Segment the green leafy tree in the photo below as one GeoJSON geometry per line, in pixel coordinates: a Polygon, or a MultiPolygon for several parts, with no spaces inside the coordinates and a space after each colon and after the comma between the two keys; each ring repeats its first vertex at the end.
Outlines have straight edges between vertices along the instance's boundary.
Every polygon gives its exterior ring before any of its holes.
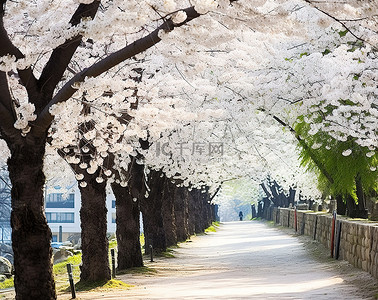
{"type": "MultiPolygon", "coordinates": [[[[318,131],[314,130],[317,124],[324,122],[324,116],[332,114],[336,107],[328,105],[325,109],[320,110],[315,108],[313,112],[306,116],[299,117],[294,129],[303,141],[300,143],[302,164],[318,174],[319,186],[324,193],[338,197],[342,196],[348,207],[348,215],[352,217],[367,217],[365,200],[365,196],[377,191],[377,182],[376,167],[378,160],[376,153],[371,148],[362,146],[356,143],[356,139],[350,136],[343,139],[331,132],[324,130],[318,131]]],[[[355,105],[347,101],[339,100],[344,105],[355,105]]],[[[354,117],[351,113],[350,118],[354,117]]],[[[325,128],[331,125],[327,124],[325,128]]]]}

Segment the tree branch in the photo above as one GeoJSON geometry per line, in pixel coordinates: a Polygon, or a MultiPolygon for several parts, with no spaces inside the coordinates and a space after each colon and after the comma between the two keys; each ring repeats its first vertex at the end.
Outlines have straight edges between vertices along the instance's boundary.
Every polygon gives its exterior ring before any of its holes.
{"type": "MultiPolygon", "coordinates": [[[[374,48],[376,49],[376,45],[373,45],[362,38],[356,35],[344,22],[344,20],[341,20],[334,16],[322,9],[315,5],[314,3],[318,2],[319,3],[318,1],[305,0],[305,2],[309,3],[310,5],[320,12],[324,14],[335,21],[342,25],[352,36],[358,40],[369,44],[374,48]]],[[[345,22],[347,21],[349,20],[345,20],[345,22]]]]}
{"type": "MultiPolygon", "coordinates": [[[[17,60],[25,58],[24,54],[16,47],[13,44],[10,39],[4,26],[4,21],[3,23],[5,1],[0,2],[0,57],[8,55],[15,56],[17,60]]],[[[28,93],[29,97],[33,97],[38,93],[37,85],[37,81],[30,67],[21,70],[17,69],[21,82],[26,89],[28,93]]]]}
{"type": "MultiPolygon", "coordinates": [[[[42,99],[38,99],[39,104],[35,106],[37,112],[47,105],[50,100],[57,85],[61,79],[68,65],[82,40],[82,36],[78,35],[66,41],[61,45],[54,49],[40,76],[38,84],[41,90],[42,95],[42,99]]],[[[96,0],[89,4],[80,4],[79,6],[73,15],[69,23],[73,26],[75,26],[79,24],[83,18],[94,18],[98,10],[101,1],[96,0]]]]}
{"type": "Polygon", "coordinates": [[[12,100],[9,90],[8,81],[7,83],[6,73],[0,71],[0,101],[3,105],[3,106],[9,114],[10,113],[12,112],[11,100],[12,100]]]}
{"type": "Polygon", "coordinates": [[[264,191],[267,197],[267,198],[271,198],[272,196],[267,189],[264,183],[261,183],[260,185],[264,191]]]}
{"type": "Polygon", "coordinates": [[[213,200],[220,190],[222,186],[223,182],[221,182],[221,183],[217,188],[213,195],[210,196],[210,198],[209,202],[211,202],[213,200]]]}
{"type": "Polygon", "coordinates": [[[19,130],[15,129],[13,125],[15,121],[12,115],[3,104],[4,103],[0,102],[0,136],[5,139],[17,136],[19,136],[19,130]]]}
{"type": "Polygon", "coordinates": [[[165,22],[152,32],[146,36],[113,53],[91,66],[76,74],[71,80],[67,82],[48,104],[41,113],[37,120],[35,121],[33,130],[34,134],[42,134],[48,129],[54,117],[48,112],[52,105],[68,100],[77,90],[72,86],[76,83],[84,81],[85,77],[96,77],[104,73],[113,67],[126,60],[136,55],[145,51],[160,42],[161,40],[158,35],[159,31],[163,30],[167,32],[171,31],[175,28],[183,25],[200,16],[200,14],[195,11],[194,7],[190,7],[183,10],[187,14],[187,19],[183,22],[175,25],[171,19],[166,20],[165,22]]]}
{"type": "Polygon", "coordinates": [[[293,128],[277,117],[273,116],[274,119],[283,126],[289,128],[290,132],[294,134],[295,138],[298,140],[299,144],[303,147],[305,151],[307,151],[312,160],[318,168],[322,174],[326,177],[331,184],[335,182],[324,166],[319,160],[316,156],[314,152],[293,128]]]}

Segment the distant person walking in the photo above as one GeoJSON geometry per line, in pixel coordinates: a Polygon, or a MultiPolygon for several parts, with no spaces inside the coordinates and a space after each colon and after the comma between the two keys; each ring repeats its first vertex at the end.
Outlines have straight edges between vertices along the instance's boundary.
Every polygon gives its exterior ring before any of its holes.
{"type": "Polygon", "coordinates": [[[239,213],[239,218],[241,222],[243,219],[243,214],[241,210],[239,213]]]}

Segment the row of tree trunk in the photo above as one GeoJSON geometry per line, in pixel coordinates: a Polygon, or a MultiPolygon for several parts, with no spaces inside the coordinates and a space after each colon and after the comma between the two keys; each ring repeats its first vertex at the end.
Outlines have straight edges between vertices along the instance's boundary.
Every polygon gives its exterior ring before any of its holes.
{"type": "MultiPolygon", "coordinates": [[[[289,189],[289,193],[285,194],[282,188],[278,185],[276,181],[271,181],[269,179],[267,184],[264,183],[260,184],[266,195],[263,199],[259,201],[256,216],[267,219],[270,212],[270,206],[288,208],[290,205],[294,206],[296,190],[291,188],[289,189]]],[[[358,176],[355,181],[356,187],[356,194],[358,201],[356,202],[352,195],[336,195],[337,205],[337,214],[342,215],[346,215],[353,218],[368,218],[368,210],[366,204],[365,195],[360,176],[358,176]]],[[[310,210],[312,205],[313,201],[309,200],[310,204],[310,210]]]]}
{"type": "Polygon", "coordinates": [[[160,171],[151,171],[148,177],[149,197],[143,197],[141,203],[141,209],[143,217],[143,224],[145,240],[145,253],[149,254],[151,248],[156,253],[165,252],[169,246],[175,245],[179,242],[187,240],[191,235],[203,232],[215,219],[215,206],[210,204],[210,195],[208,190],[190,189],[183,187],[178,187],[177,183],[168,178],[160,171]]]}
{"type": "Polygon", "coordinates": [[[274,180],[268,180],[267,183],[262,183],[260,184],[266,195],[263,199],[258,202],[257,212],[255,212],[256,216],[261,218],[268,219],[270,212],[270,206],[279,207],[290,207],[290,203],[293,207],[294,205],[296,190],[290,187],[288,194],[286,194],[280,185],[274,180]]]}
{"type": "Polygon", "coordinates": [[[143,261],[140,240],[140,212],[142,212],[145,243],[145,254],[150,254],[151,250],[155,255],[164,252],[171,246],[188,239],[191,235],[203,232],[216,218],[216,206],[209,203],[210,195],[207,189],[203,191],[196,189],[189,189],[185,187],[178,187],[177,183],[168,178],[160,171],[151,170],[145,179],[143,166],[134,163],[130,168],[129,187],[122,187],[117,184],[112,184],[113,192],[116,198],[116,221],[117,227],[116,231],[118,246],[118,270],[143,266],[143,261]]]}

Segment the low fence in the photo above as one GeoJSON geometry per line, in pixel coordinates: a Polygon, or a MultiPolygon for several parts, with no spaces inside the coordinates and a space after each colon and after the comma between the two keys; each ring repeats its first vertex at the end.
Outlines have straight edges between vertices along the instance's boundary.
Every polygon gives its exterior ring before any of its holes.
{"type": "Polygon", "coordinates": [[[321,243],[330,250],[335,258],[346,260],[356,267],[360,268],[368,272],[377,279],[378,277],[378,222],[370,223],[366,221],[348,220],[347,218],[337,215],[334,223],[332,214],[321,212],[296,211],[293,209],[272,207],[269,214],[269,219],[273,221],[277,224],[295,229],[298,233],[310,236],[321,243]]]}

